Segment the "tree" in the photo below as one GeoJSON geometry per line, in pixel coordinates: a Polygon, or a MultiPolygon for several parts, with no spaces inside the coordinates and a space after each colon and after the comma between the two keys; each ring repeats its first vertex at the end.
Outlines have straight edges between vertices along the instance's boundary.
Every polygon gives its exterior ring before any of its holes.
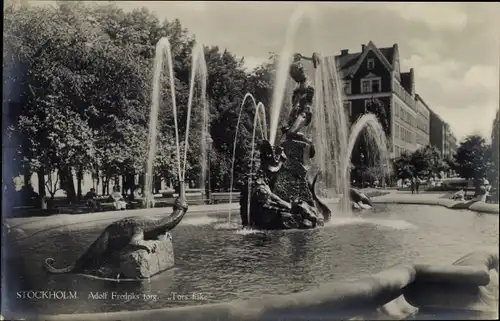
{"type": "MultiPolygon", "coordinates": [[[[18,9],[11,8],[5,12],[8,27],[6,31],[6,50],[3,57],[9,58],[4,63],[8,69],[18,67],[20,72],[4,75],[3,84],[18,87],[17,99],[19,107],[14,117],[14,129],[21,139],[24,166],[38,173],[40,185],[40,196],[45,196],[45,167],[57,163],[66,167],[59,173],[69,175],[72,166],[77,165],[81,168],[90,145],[92,143],[80,108],[88,77],[79,71],[85,62],[86,42],[93,37],[93,32],[87,32],[85,24],[68,24],[69,16],[59,14],[58,9],[51,7],[22,7],[18,9]],[[27,33],[27,28],[32,31],[27,33]]],[[[66,189],[71,197],[74,189],[68,185],[66,189]]],[[[31,175],[28,171],[24,176],[29,179],[31,175]]]]}
{"type": "Polygon", "coordinates": [[[411,156],[410,162],[413,167],[414,171],[414,175],[418,176],[421,178],[429,178],[435,175],[440,175],[440,173],[446,171],[448,168],[446,162],[442,160],[438,150],[436,147],[428,145],[428,146],[416,150],[411,156]]]}
{"type": "Polygon", "coordinates": [[[454,170],[462,177],[468,179],[473,179],[477,183],[485,177],[491,165],[488,159],[488,147],[484,138],[479,135],[470,135],[461,143],[454,157],[454,170]]]}
{"type": "Polygon", "coordinates": [[[499,175],[499,143],[500,119],[499,110],[497,110],[495,119],[493,122],[491,136],[491,142],[489,154],[490,156],[491,165],[489,173],[488,177],[489,176],[492,186],[496,186],[498,191],[499,175]]]}
{"type": "MultiPolygon", "coordinates": [[[[24,169],[31,177],[31,172],[38,172],[41,197],[45,191],[44,185],[50,185],[49,192],[52,196],[58,185],[53,182],[58,179],[70,199],[81,195],[81,179],[84,172],[90,172],[106,186],[120,175],[129,177],[143,173],[148,149],[148,135],[155,47],[161,37],[169,37],[173,59],[174,81],[182,158],[185,147],[183,136],[186,127],[191,61],[195,40],[178,20],[160,22],[156,15],[143,8],[126,13],[113,4],[90,5],[83,2],[57,2],[57,6],[7,6],[4,10],[4,106],[9,106],[4,134],[13,148],[8,158],[19,167],[10,176],[24,169]],[[73,182],[73,173],[77,176],[77,187],[73,182]],[[42,181],[48,173],[50,179],[46,182],[42,181]],[[55,180],[50,174],[58,172],[55,180]]],[[[186,179],[196,180],[204,167],[200,160],[203,132],[207,126],[213,139],[212,164],[213,176],[221,188],[228,185],[234,145],[236,149],[235,168],[246,168],[250,154],[255,108],[249,104],[243,107],[238,139],[234,142],[237,121],[242,98],[246,92],[254,92],[258,100],[269,106],[271,97],[275,57],[249,75],[243,69],[243,61],[226,50],[220,51],[218,47],[204,47],[208,76],[209,116],[208,125],[204,120],[203,98],[197,85],[193,102],[186,169],[186,179]]],[[[169,74],[161,78],[160,113],[158,123],[158,151],[154,164],[155,173],[160,176],[177,178],[177,165],[174,126],[169,74]]]]}
{"type": "Polygon", "coordinates": [[[394,160],[393,167],[396,177],[400,178],[401,179],[408,179],[412,177],[415,170],[413,165],[412,164],[412,159],[411,154],[405,153],[402,154],[402,155],[394,160]]]}
{"type": "Polygon", "coordinates": [[[416,150],[416,151],[410,154],[406,152],[394,161],[394,171],[396,176],[402,179],[410,178],[417,175],[420,178],[430,178],[439,175],[443,172],[448,170],[449,168],[446,161],[442,160],[439,152],[437,148],[431,145],[416,150]]]}

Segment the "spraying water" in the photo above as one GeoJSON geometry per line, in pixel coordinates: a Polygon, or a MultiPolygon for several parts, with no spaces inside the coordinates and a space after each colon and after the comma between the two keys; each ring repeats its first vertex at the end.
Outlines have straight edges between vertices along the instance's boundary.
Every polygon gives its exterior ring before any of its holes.
{"type": "MultiPolygon", "coordinates": [[[[157,42],[154,61],[152,101],[150,116],[148,139],[149,147],[148,155],[146,165],[145,189],[146,199],[149,200],[153,198],[152,192],[153,178],[153,164],[157,148],[156,144],[157,134],[157,123],[159,108],[159,103],[161,83],[161,77],[163,70],[163,66],[165,55],[167,55],[167,62],[170,68],[169,72],[171,80],[172,94],[172,100],[175,123],[177,154],[177,160],[179,179],[181,182],[180,157],[180,151],[177,133],[178,133],[175,99],[175,91],[172,85],[173,83],[173,76],[171,60],[170,44],[167,38],[162,38],[157,42]]],[[[150,202],[146,202],[148,208],[150,206],[150,202]]]]}
{"type": "Polygon", "coordinates": [[[247,192],[247,222],[250,222],[250,209],[251,201],[250,203],[251,195],[251,185],[253,174],[254,161],[255,147],[255,137],[257,125],[257,121],[259,120],[259,109],[261,109],[264,116],[265,118],[265,113],[264,106],[260,101],[257,106],[253,124],[252,139],[251,145],[252,147],[250,157],[251,157],[250,162],[250,179],[248,179],[247,192]]]}
{"type": "MultiPolygon", "coordinates": [[[[186,168],[187,162],[187,152],[189,148],[189,137],[191,114],[194,92],[194,87],[196,79],[196,72],[199,72],[201,83],[201,93],[203,109],[203,116],[202,139],[206,139],[206,132],[208,125],[208,121],[206,118],[208,115],[208,108],[206,98],[207,74],[207,69],[204,54],[204,46],[196,44],[193,49],[191,68],[190,87],[188,100],[186,130],[185,136],[184,157],[183,161],[184,163],[182,180],[185,181],[186,168]]],[[[206,141],[202,140],[201,144],[203,157],[206,158],[206,149],[202,146],[206,146],[206,141]]],[[[202,164],[206,164],[206,160],[202,158],[202,164]]]]}
{"type": "MultiPolygon", "coordinates": [[[[341,81],[337,72],[337,66],[333,57],[326,57],[321,59],[318,70],[315,75],[315,86],[316,90],[312,132],[313,140],[318,146],[316,155],[313,161],[315,166],[323,175],[323,179],[324,189],[327,194],[326,196],[330,198],[336,195],[342,195],[344,199],[349,197],[349,190],[350,186],[349,179],[344,170],[347,151],[348,129],[346,114],[343,105],[343,97],[341,81]]],[[[351,210],[349,202],[344,201],[340,203],[343,205],[342,212],[348,212],[351,210]]]]}
{"type": "MultiPolygon", "coordinates": [[[[269,142],[274,145],[277,133],[278,125],[288,78],[288,71],[293,58],[294,48],[294,42],[300,27],[305,20],[306,17],[312,25],[314,22],[314,16],[311,7],[306,5],[299,5],[290,18],[285,38],[285,44],[279,56],[275,77],[274,88],[270,112],[269,142]]],[[[310,35],[314,38],[315,33],[313,31],[310,35]]]]}
{"type": "MultiPolygon", "coordinates": [[[[190,117],[194,92],[194,83],[197,69],[200,69],[201,79],[201,96],[205,116],[207,107],[206,98],[206,76],[207,74],[202,45],[196,45],[194,51],[191,75],[190,91],[188,101],[188,112],[186,130],[186,148],[184,156],[184,170],[181,169],[179,134],[177,115],[177,109],[175,91],[175,80],[173,70],[173,62],[170,43],[167,38],[163,37],[158,41],[155,52],[153,80],[152,101],[150,117],[148,138],[149,146],[148,156],[146,164],[146,174],[145,185],[146,199],[152,199],[153,169],[153,164],[156,154],[157,122],[159,109],[161,80],[165,58],[167,63],[174,122],[178,179],[181,187],[184,183],[188,142],[190,122],[190,117]]],[[[149,208],[151,202],[146,202],[149,208]]]]}
{"type": "Polygon", "coordinates": [[[383,175],[388,175],[390,168],[390,161],[386,137],[384,130],[377,118],[375,114],[369,113],[362,116],[355,122],[351,128],[351,134],[350,134],[347,148],[347,152],[345,155],[344,166],[344,175],[349,176],[349,165],[351,161],[351,157],[355,144],[363,130],[365,130],[365,135],[368,145],[373,148],[370,149],[378,154],[379,164],[383,175]]]}
{"type": "MultiPolygon", "coordinates": [[[[249,100],[250,98],[256,111],[256,117],[259,113],[260,110],[263,121],[258,117],[259,121],[259,125],[264,139],[267,139],[267,128],[266,117],[264,107],[260,102],[259,104],[263,107],[259,108],[254,97],[251,93],[246,93],[240,106],[236,128],[235,137],[233,145],[232,162],[230,184],[229,204],[232,204],[232,199],[234,180],[234,170],[236,151],[237,144],[238,140],[239,128],[240,123],[243,109],[248,98],[249,100]]],[[[232,213],[230,208],[229,210],[228,219],[230,223],[232,213]]]]}

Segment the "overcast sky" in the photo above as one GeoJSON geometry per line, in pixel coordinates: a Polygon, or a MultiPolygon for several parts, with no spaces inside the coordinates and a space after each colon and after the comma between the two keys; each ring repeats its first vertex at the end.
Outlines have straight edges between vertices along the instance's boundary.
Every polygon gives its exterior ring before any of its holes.
{"type": "MultiPolygon", "coordinates": [[[[362,44],[367,44],[371,39],[377,47],[388,47],[398,42],[402,72],[414,67],[416,79],[416,90],[433,110],[449,123],[458,139],[475,132],[489,137],[492,123],[499,104],[500,17],[500,5],[496,3],[346,3],[309,2],[313,11],[311,16],[316,27],[311,27],[306,23],[300,28],[296,37],[296,50],[304,54],[318,51],[325,55],[339,54],[341,49],[359,52],[362,44]]],[[[299,4],[295,2],[197,2],[181,2],[117,1],[118,6],[128,11],[145,5],[162,19],[179,18],[182,24],[201,41],[208,45],[217,45],[245,58],[248,67],[252,67],[267,59],[270,51],[280,52],[284,43],[288,23],[293,12],[299,4]]]]}

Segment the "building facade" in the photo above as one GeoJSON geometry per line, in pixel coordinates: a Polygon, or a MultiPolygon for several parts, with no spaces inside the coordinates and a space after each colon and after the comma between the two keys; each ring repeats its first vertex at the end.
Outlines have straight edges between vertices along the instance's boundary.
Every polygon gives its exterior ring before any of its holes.
{"type": "Polygon", "coordinates": [[[439,150],[440,154],[443,159],[447,158],[451,158],[456,152],[458,146],[456,137],[452,133],[449,125],[437,114],[434,111],[430,110],[430,145],[435,146],[439,150]]]}
{"type": "Polygon", "coordinates": [[[425,147],[430,144],[430,109],[421,97],[417,93],[415,96],[415,105],[417,113],[416,126],[417,127],[416,134],[416,140],[417,148],[425,147]]]}
{"type": "Polygon", "coordinates": [[[398,44],[394,44],[392,47],[378,48],[371,41],[366,45],[361,45],[361,52],[351,53],[347,50],[341,50],[341,54],[335,57],[339,66],[340,76],[343,82],[345,98],[344,103],[351,124],[363,114],[367,112],[367,108],[374,98],[381,102],[384,109],[383,113],[377,113],[387,119],[378,119],[388,125],[384,127],[388,139],[391,158],[399,157],[403,153],[411,153],[417,149],[417,136],[420,145],[424,145],[428,135],[425,129],[426,108],[422,108],[419,114],[416,100],[414,74],[413,68],[408,72],[402,73],[400,69],[398,44]]]}
{"type": "Polygon", "coordinates": [[[456,152],[458,147],[457,139],[456,138],[453,134],[448,123],[444,123],[444,133],[443,146],[442,157],[445,158],[449,158],[453,156],[456,152]]]}

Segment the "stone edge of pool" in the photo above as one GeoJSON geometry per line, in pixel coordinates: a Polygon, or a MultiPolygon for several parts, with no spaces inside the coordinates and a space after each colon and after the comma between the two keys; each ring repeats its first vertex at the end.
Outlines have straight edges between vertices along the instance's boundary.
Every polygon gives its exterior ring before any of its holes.
{"type": "MultiPolygon", "coordinates": [[[[40,230],[71,226],[76,226],[86,223],[98,223],[103,224],[129,216],[139,215],[158,215],[171,209],[165,208],[154,208],[150,209],[142,209],[123,211],[115,211],[80,214],[59,214],[46,217],[11,218],[3,219],[2,227],[8,231],[14,231],[22,236],[28,238],[31,236],[23,235],[25,230],[40,230]]],[[[386,191],[375,191],[365,193],[372,198],[373,203],[382,204],[434,205],[441,206],[451,209],[468,210],[480,213],[499,214],[500,210],[498,204],[491,204],[480,201],[458,201],[437,197],[441,194],[418,194],[414,195],[404,194],[397,194],[386,191]]],[[[186,217],[197,215],[208,215],[220,213],[227,213],[230,211],[236,211],[240,208],[238,203],[231,204],[203,205],[197,205],[191,206],[186,217]]],[[[339,201],[337,199],[326,200],[327,204],[333,204],[339,201]]]]}
{"type": "Polygon", "coordinates": [[[187,307],[166,308],[147,310],[100,313],[53,315],[40,315],[12,314],[4,315],[5,319],[50,320],[139,320],[143,321],[150,320],[266,320],[284,319],[289,320],[313,320],[362,318],[367,319],[405,319],[427,309],[434,311],[446,311],[447,315],[453,314],[459,318],[464,314],[476,313],[481,319],[498,317],[498,252],[492,249],[472,253],[461,258],[451,265],[442,266],[426,265],[401,265],[355,281],[339,281],[323,284],[312,290],[286,295],[267,295],[259,298],[187,307]]]}
{"type": "Polygon", "coordinates": [[[428,198],[411,195],[395,195],[387,194],[372,198],[373,203],[384,204],[390,203],[391,204],[425,205],[433,205],[445,207],[449,209],[469,210],[480,213],[499,214],[500,211],[499,204],[486,203],[482,201],[477,201],[473,200],[469,201],[459,201],[443,198],[436,198],[430,197],[428,198]]]}

